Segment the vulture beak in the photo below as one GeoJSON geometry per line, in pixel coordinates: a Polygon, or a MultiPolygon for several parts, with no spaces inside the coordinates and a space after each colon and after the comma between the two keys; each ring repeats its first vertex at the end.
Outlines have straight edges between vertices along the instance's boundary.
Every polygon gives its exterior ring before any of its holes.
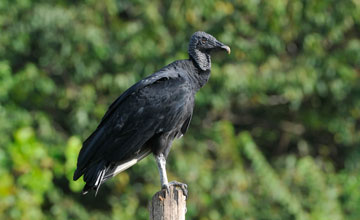
{"type": "Polygon", "coordinates": [[[231,50],[229,46],[223,45],[222,47],[221,45],[221,49],[222,49],[226,50],[229,55],[231,52],[231,50]]]}
{"type": "Polygon", "coordinates": [[[232,53],[231,52],[231,51],[230,47],[224,44],[219,41],[216,41],[216,48],[227,51],[228,54],[232,53]]]}

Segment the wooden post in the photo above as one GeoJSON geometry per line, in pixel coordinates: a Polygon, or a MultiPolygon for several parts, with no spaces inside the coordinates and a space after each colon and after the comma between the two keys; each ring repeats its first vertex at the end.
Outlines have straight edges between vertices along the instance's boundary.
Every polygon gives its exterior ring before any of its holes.
{"type": "Polygon", "coordinates": [[[150,220],[185,220],[186,206],[186,198],[183,194],[183,191],[178,187],[174,186],[170,186],[170,192],[164,189],[156,193],[152,198],[152,200],[149,206],[150,214],[150,220]]]}

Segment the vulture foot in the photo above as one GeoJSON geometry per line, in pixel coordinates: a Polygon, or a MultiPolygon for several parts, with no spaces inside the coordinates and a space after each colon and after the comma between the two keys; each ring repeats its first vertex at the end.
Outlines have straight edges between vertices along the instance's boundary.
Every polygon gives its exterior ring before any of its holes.
{"type": "Polygon", "coordinates": [[[188,191],[187,187],[188,188],[187,184],[176,181],[171,181],[173,182],[170,182],[166,184],[162,185],[162,189],[166,189],[169,194],[170,192],[170,186],[175,186],[180,187],[183,193],[183,194],[186,198],[187,200],[188,195],[188,191]]]}

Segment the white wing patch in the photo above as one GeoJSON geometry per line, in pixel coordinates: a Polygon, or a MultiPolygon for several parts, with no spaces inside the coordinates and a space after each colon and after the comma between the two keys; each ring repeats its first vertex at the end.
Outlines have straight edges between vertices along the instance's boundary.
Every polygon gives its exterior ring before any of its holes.
{"type": "Polygon", "coordinates": [[[133,158],[121,163],[122,164],[118,164],[114,172],[108,173],[105,177],[104,179],[107,179],[118,174],[123,171],[129,168],[134,165],[152,152],[151,151],[150,149],[147,150],[142,152],[133,158]]]}

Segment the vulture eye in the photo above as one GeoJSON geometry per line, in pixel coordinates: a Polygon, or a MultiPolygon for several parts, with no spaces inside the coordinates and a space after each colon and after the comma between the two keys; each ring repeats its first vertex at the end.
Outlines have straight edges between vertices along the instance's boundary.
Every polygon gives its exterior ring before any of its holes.
{"type": "Polygon", "coordinates": [[[207,40],[204,36],[201,40],[202,43],[206,43],[207,41],[207,40]]]}

